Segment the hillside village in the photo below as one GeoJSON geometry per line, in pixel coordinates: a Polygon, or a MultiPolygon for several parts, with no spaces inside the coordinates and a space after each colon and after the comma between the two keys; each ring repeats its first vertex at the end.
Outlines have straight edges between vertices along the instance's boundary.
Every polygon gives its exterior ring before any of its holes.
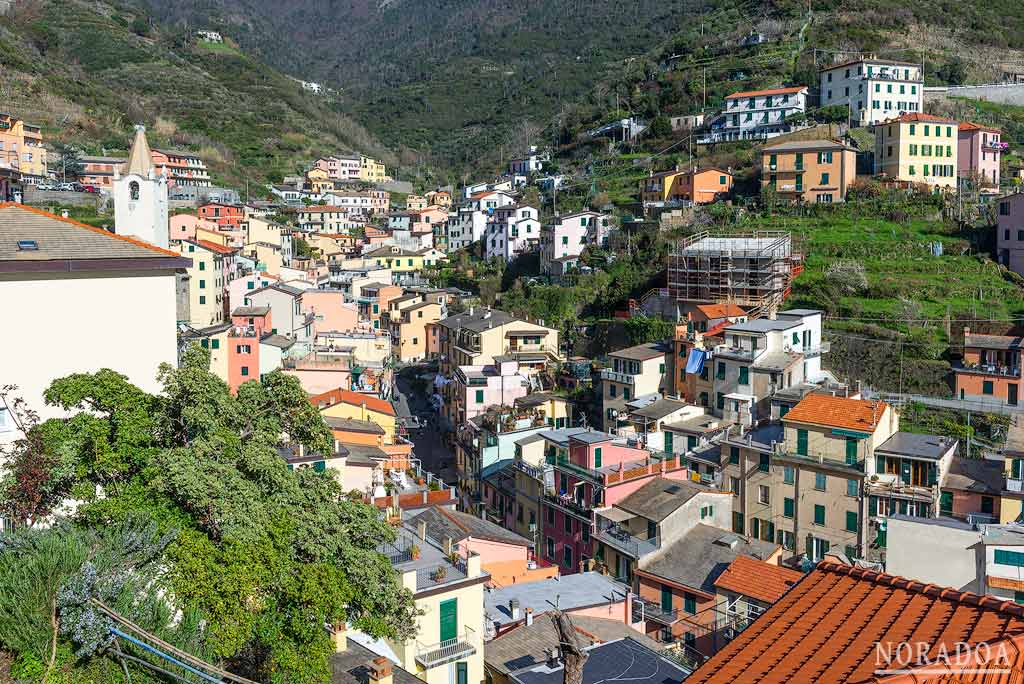
{"type": "MultiPolygon", "coordinates": [[[[1024,142],[968,103],[1024,96],[1014,78],[972,96],[967,87],[927,87],[924,65],[870,54],[835,56],[808,82],[730,91],[719,106],[651,119],[617,111],[571,144],[548,144],[540,134],[463,183],[431,183],[366,151],[322,148],[301,170],[262,185],[228,184],[199,152],[151,145],[152,125],[135,124],[124,155],[81,153],[49,140],[45,128],[13,111],[0,113],[0,300],[4,302],[5,353],[0,361],[0,448],[5,456],[0,577],[25,598],[33,638],[11,634],[23,614],[0,603],[0,681],[330,681],[393,684],[598,684],[611,678],[641,682],[970,681],[976,672],[1024,673],[1024,142]],[[88,531],[80,560],[52,561],[46,532],[70,538],[88,531]],[[928,644],[913,660],[878,662],[876,645],[928,644]],[[939,655],[967,645],[970,659],[939,655]],[[1003,662],[993,645],[1013,646],[1003,662]]],[[[227,39],[211,27],[198,30],[201,41],[219,46],[227,39]]]]}

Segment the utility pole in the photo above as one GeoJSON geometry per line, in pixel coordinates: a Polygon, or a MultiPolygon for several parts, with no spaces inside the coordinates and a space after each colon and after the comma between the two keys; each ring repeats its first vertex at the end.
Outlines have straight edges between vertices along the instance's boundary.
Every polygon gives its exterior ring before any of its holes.
{"type": "Polygon", "coordinates": [[[702,113],[706,106],[706,67],[703,67],[702,72],[703,76],[702,77],[703,88],[702,86],[703,93],[702,100],[702,113]]]}

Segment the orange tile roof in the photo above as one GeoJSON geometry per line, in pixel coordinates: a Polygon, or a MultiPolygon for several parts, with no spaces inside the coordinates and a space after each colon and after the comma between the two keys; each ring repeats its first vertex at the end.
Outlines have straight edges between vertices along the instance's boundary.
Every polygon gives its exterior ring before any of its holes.
{"type": "Polygon", "coordinates": [[[794,585],[804,576],[801,572],[746,556],[741,555],[731,562],[727,569],[715,580],[714,586],[724,589],[770,603],[776,602],[794,585]]]}
{"type": "Polygon", "coordinates": [[[345,389],[338,388],[317,395],[311,396],[310,401],[314,406],[318,406],[322,402],[327,406],[332,406],[342,403],[358,406],[365,403],[367,409],[387,415],[394,416],[395,412],[394,407],[388,402],[377,397],[345,389]]]}
{"type": "Polygon", "coordinates": [[[906,123],[913,122],[932,122],[956,124],[959,122],[951,119],[918,112],[912,113],[905,113],[897,117],[882,122],[878,125],[894,122],[906,123]]]}
{"type": "Polygon", "coordinates": [[[1024,607],[1011,601],[968,593],[825,560],[724,648],[688,676],[685,684],[780,684],[799,683],[974,684],[1024,681],[1024,607]],[[927,648],[923,663],[917,661],[918,644],[927,648]],[[957,660],[957,643],[968,644],[957,660]],[[993,668],[1006,671],[1001,675],[992,673],[993,668]],[[908,656],[906,644],[914,651],[908,656]],[[941,653],[950,654],[944,662],[941,653]]]}
{"type": "Polygon", "coordinates": [[[330,212],[339,213],[349,213],[350,207],[322,205],[310,205],[299,210],[300,213],[326,213],[330,212]]]}
{"type": "Polygon", "coordinates": [[[747,91],[735,93],[730,95],[725,98],[727,100],[748,97],[752,97],[781,94],[794,94],[806,90],[808,86],[797,86],[791,87],[770,89],[754,91],[747,91]]]}
{"type": "Polygon", "coordinates": [[[696,308],[709,319],[725,318],[731,316],[743,316],[747,314],[743,309],[734,303],[730,303],[698,305],[696,308]]]}
{"type": "Polygon", "coordinates": [[[89,230],[95,233],[130,243],[136,246],[146,248],[165,255],[176,257],[182,257],[179,253],[161,247],[134,237],[118,234],[80,222],[70,218],[66,218],[41,209],[14,202],[0,202],[0,209],[13,207],[89,230]]]}
{"type": "Polygon", "coordinates": [[[824,394],[813,393],[806,396],[783,417],[784,422],[795,422],[865,432],[873,432],[888,405],[884,402],[845,398],[824,394]]]}
{"type": "Polygon", "coordinates": [[[216,253],[228,255],[233,254],[237,251],[233,248],[227,247],[211,241],[205,240],[195,240],[194,243],[216,253]]]}
{"type": "Polygon", "coordinates": [[[968,131],[977,130],[995,133],[1001,133],[1000,129],[994,127],[986,126],[972,122],[967,121],[959,123],[959,131],[968,131]]]}

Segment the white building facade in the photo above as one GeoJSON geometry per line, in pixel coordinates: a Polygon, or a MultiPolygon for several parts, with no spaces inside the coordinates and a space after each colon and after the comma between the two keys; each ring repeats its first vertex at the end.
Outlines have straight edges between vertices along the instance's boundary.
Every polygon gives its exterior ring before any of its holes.
{"type": "Polygon", "coordinates": [[[908,113],[922,112],[923,99],[923,77],[920,63],[865,59],[826,67],[820,71],[820,106],[847,105],[850,110],[850,122],[856,126],[867,126],[908,113]]]}
{"type": "Polygon", "coordinates": [[[804,86],[790,87],[735,93],[726,97],[723,112],[712,128],[712,133],[708,136],[711,141],[740,140],[750,139],[761,140],[773,137],[792,130],[794,125],[786,123],[786,118],[806,112],[808,88],[804,86]]]}
{"type": "Polygon", "coordinates": [[[536,249],[540,241],[541,227],[538,208],[527,205],[506,205],[495,210],[488,220],[484,237],[484,259],[498,258],[509,262],[520,255],[536,249]]]}

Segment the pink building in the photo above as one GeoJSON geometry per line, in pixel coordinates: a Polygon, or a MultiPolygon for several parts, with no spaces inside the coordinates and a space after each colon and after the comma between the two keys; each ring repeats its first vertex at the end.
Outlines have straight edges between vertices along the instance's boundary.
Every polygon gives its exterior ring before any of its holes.
{"type": "Polygon", "coordinates": [[[542,504],[542,556],[549,561],[557,563],[564,574],[579,572],[580,563],[593,557],[594,543],[592,536],[595,509],[612,506],[657,476],[677,480],[688,480],[689,472],[678,454],[668,460],[651,460],[648,450],[630,447],[619,438],[600,431],[571,429],[540,433],[545,439],[545,461],[554,471],[553,491],[545,492],[542,504]]]}
{"type": "Polygon", "coordinates": [[[242,307],[233,310],[231,318],[232,326],[228,332],[228,383],[232,393],[236,393],[240,385],[251,380],[260,380],[260,341],[263,334],[271,329],[271,308],[266,306],[242,307]]]}
{"type": "Polygon", "coordinates": [[[1005,483],[1004,462],[999,460],[983,459],[971,459],[958,456],[952,460],[946,477],[941,487],[940,514],[966,520],[968,515],[985,512],[993,516],[996,521],[1000,521],[1000,497],[1005,483]]]}
{"type": "Polygon", "coordinates": [[[997,256],[998,262],[1016,273],[1024,275],[1024,193],[1017,193],[995,200],[997,204],[997,256]]]}
{"type": "Polygon", "coordinates": [[[1001,141],[1001,130],[968,122],[963,122],[959,124],[958,145],[958,176],[966,178],[978,178],[983,191],[993,193],[998,191],[1000,180],[1000,161],[1002,153],[1008,148],[1008,144],[1001,141]]]}
{"type": "Polygon", "coordinates": [[[229,283],[228,291],[230,308],[232,311],[237,308],[245,305],[245,297],[251,292],[268,286],[273,283],[278,282],[279,278],[264,272],[256,272],[238,276],[229,283]]]}
{"type": "Polygon", "coordinates": [[[459,366],[456,370],[452,382],[452,398],[460,424],[486,412],[488,407],[498,405],[511,406],[516,398],[526,396],[528,389],[526,377],[519,372],[519,363],[513,359],[507,358],[494,365],[481,365],[459,366]]]}
{"type": "Polygon", "coordinates": [[[172,240],[195,240],[197,228],[202,228],[207,230],[216,232],[219,227],[215,222],[203,219],[191,214],[175,214],[169,218],[169,238],[172,240]]]}
{"type": "Polygon", "coordinates": [[[353,330],[357,328],[359,319],[357,304],[353,302],[345,303],[343,293],[339,290],[321,290],[309,289],[303,291],[301,297],[301,305],[303,312],[314,314],[313,331],[315,335],[323,331],[342,331],[353,330]]]}
{"type": "Polygon", "coordinates": [[[321,170],[327,173],[327,177],[333,180],[358,180],[360,175],[361,161],[359,157],[336,157],[335,156],[318,158],[313,164],[314,168],[321,170]]]}

